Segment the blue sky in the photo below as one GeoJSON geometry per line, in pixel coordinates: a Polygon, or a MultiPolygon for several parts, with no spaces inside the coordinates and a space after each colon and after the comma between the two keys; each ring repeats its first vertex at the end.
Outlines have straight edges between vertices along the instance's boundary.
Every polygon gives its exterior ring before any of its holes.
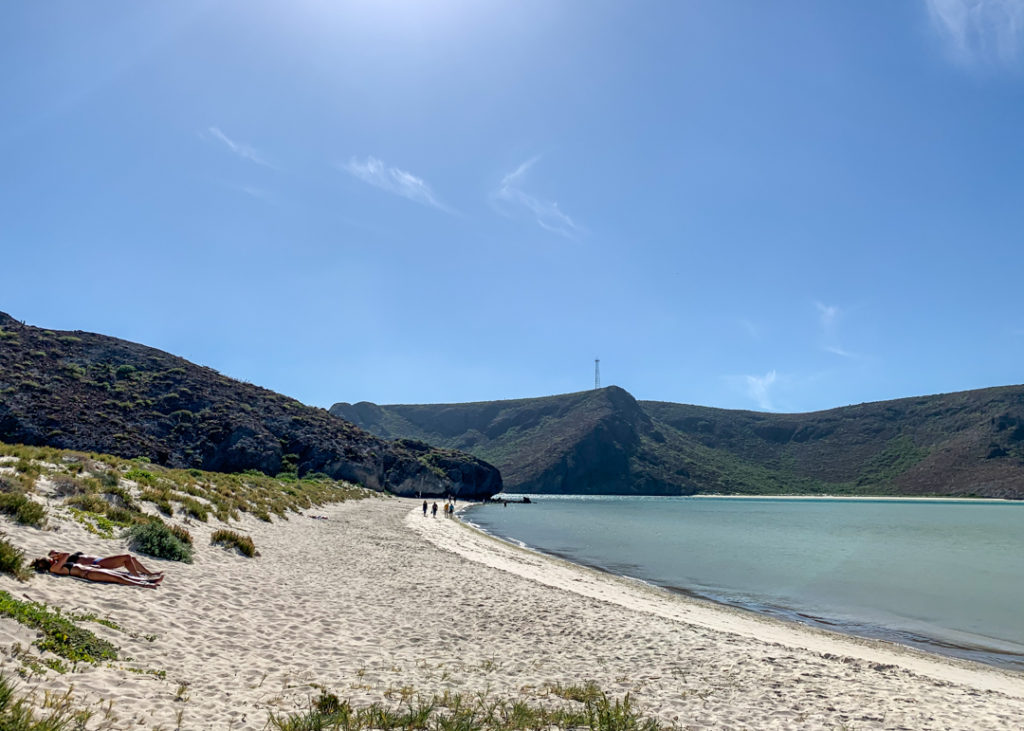
{"type": "Polygon", "coordinates": [[[0,309],[35,326],[98,332],[145,343],[316,405],[365,400],[387,403],[451,402],[539,396],[590,388],[595,357],[601,359],[602,383],[622,386],[639,398],[772,411],[810,411],[855,403],[1024,382],[1024,0],[867,0],[856,3],[679,1],[662,2],[418,0],[13,3],[0,10],[0,161],[0,309]]]}

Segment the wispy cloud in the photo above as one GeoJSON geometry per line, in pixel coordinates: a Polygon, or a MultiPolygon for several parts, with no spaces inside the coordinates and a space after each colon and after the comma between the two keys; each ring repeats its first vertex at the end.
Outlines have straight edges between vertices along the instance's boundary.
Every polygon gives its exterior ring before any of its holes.
{"type": "Polygon", "coordinates": [[[741,317],[737,322],[737,325],[746,332],[749,337],[754,340],[761,340],[761,331],[752,321],[741,317]]]}
{"type": "Polygon", "coordinates": [[[229,187],[250,197],[269,202],[272,202],[272,196],[270,192],[261,188],[249,185],[230,185],[229,187]]]}
{"type": "Polygon", "coordinates": [[[1012,64],[1020,58],[1024,39],[1024,0],[925,0],[934,25],[949,45],[951,54],[959,63],[970,64],[983,63],[1012,64]]]}
{"type": "Polygon", "coordinates": [[[537,224],[546,230],[570,238],[575,238],[583,232],[582,227],[560,209],[557,202],[540,199],[524,190],[525,179],[528,172],[540,158],[538,156],[524,162],[513,171],[504,176],[499,187],[492,195],[492,199],[503,208],[510,208],[533,217],[537,224]]]}
{"type": "Polygon", "coordinates": [[[206,131],[205,135],[222,143],[234,154],[241,158],[262,166],[274,167],[264,158],[253,148],[246,144],[238,142],[230,138],[216,126],[211,126],[206,131]]]}
{"type": "Polygon", "coordinates": [[[744,377],[746,382],[748,394],[758,405],[763,410],[773,412],[774,408],[771,396],[771,391],[777,379],[776,371],[772,370],[762,376],[756,376],[748,375],[744,377]]]}
{"type": "Polygon", "coordinates": [[[446,212],[453,212],[438,200],[429,186],[423,179],[397,167],[387,165],[373,156],[361,161],[354,157],[340,168],[364,182],[385,191],[446,212]]]}
{"type": "Polygon", "coordinates": [[[857,355],[847,350],[840,345],[839,326],[839,320],[842,313],[838,307],[833,305],[825,305],[820,302],[815,302],[819,315],[819,322],[822,333],[822,349],[839,356],[854,359],[857,355]]]}

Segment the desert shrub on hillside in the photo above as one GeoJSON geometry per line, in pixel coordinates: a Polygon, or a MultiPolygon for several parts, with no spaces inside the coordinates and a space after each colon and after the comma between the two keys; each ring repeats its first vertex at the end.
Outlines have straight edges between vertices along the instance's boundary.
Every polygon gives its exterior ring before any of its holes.
{"type": "Polygon", "coordinates": [[[254,542],[250,536],[246,536],[233,531],[221,529],[214,532],[211,536],[211,544],[218,544],[235,548],[244,555],[248,557],[254,557],[259,555],[255,548],[254,542]]]}
{"type": "Polygon", "coordinates": [[[59,475],[52,478],[52,485],[54,494],[58,497],[65,497],[77,495],[87,492],[88,488],[78,480],[69,476],[59,475]]]}
{"type": "Polygon", "coordinates": [[[172,525],[170,528],[171,532],[180,540],[191,547],[193,544],[193,539],[189,531],[184,527],[176,525],[172,525]]]}
{"type": "Polygon", "coordinates": [[[173,515],[174,510],[168,498],[169,492],[159,492],[155,490],[146,489],[141,492],[139,499],[143,501],[153,503],[160,512],[168,516],[173,515]]]}
{"type": "Polygon", "coordinates": [[[154,557],[191,563],[193,555],[193,548],[176,535],[167,525],[160,521],[154,520],[149,522],[137,524],[128,529],[129,546],[133,551],[154,557]]]}
{"type": "Polygon", "coordinates": [[[5,573],[12,576],[20,581],[26,581],[28,574],[24,562],[24,552],[11,544],[4,534],[0,533],[0,573],[5,573]]]}
{"type": "Polygon", "coordinates": [[[140,513],[131,511],[117,506],[109,506],[106,512],[106,517],[112,522],[124,525],[130,525],[138,518],[142,517],[140,513]]]}
{"type": "Polygon", "coordinates": [[[106,500],[94,493],[86,493],[67,498],[64,502],[65,505],[89,512],[101,514],[105,514],[109,506],[106,500]]]}
{"type": "Polygon", "coordinates": [[[122,487],[115,486],[113,487],[108,487],[103,490],[103,494],[112,504],[133,512],[138,512],[139,508],[132,497],[129,491],[122,487]]]}
{"type": "Polygon", "coordinates": [[[43,506],[33,501],[24,494],[20,493],[2,493],[0,497],[0,513],[9,515],[19,524],[42,528],[46,521],[46,512],[43,506]]]}
{"type": "Polygon", "coordinates": [[[101,485],[106,488],[117,487],[120,481],[118,476],[115,472],[109,471],[100,471],[98,478],[101,485]]]}
{"type": "Polygon", "coordinates": [[[22,488],[20,480],[15,477],[4,475],[0,475],[0,493],[10,493],[21,492],[22,488]]]}

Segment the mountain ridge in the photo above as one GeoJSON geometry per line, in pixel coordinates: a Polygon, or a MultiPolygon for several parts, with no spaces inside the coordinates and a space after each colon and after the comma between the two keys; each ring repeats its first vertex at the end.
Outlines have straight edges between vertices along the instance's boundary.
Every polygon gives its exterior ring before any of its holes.
{"type": "Polygon", "coordinates": [[[422,441],[467,451],[498,466],[508,492],[605,494],[815,494],[976,496],[1024,499],[1024,386],[1007,386],[862,404],[800,414],[781,414],[637,400],[621,388],[612,387],[539,398],[457,404],[391,405],[336,403],[329,412],[387,437],[412,436],[422,441]]]}

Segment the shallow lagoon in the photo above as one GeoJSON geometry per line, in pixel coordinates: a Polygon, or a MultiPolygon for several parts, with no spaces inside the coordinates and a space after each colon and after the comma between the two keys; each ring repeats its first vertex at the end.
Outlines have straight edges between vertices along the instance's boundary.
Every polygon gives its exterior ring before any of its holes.
{"type": "Polygon", "coordinates": [[[1024,671],[1024,504],[995,501],[787,498],[530,496],[534,504],[487,504],[470,507],[465,518],[494,535],[581,563],[708,599],[853,634],[897,641],[924,649],[1024,671]]]}

